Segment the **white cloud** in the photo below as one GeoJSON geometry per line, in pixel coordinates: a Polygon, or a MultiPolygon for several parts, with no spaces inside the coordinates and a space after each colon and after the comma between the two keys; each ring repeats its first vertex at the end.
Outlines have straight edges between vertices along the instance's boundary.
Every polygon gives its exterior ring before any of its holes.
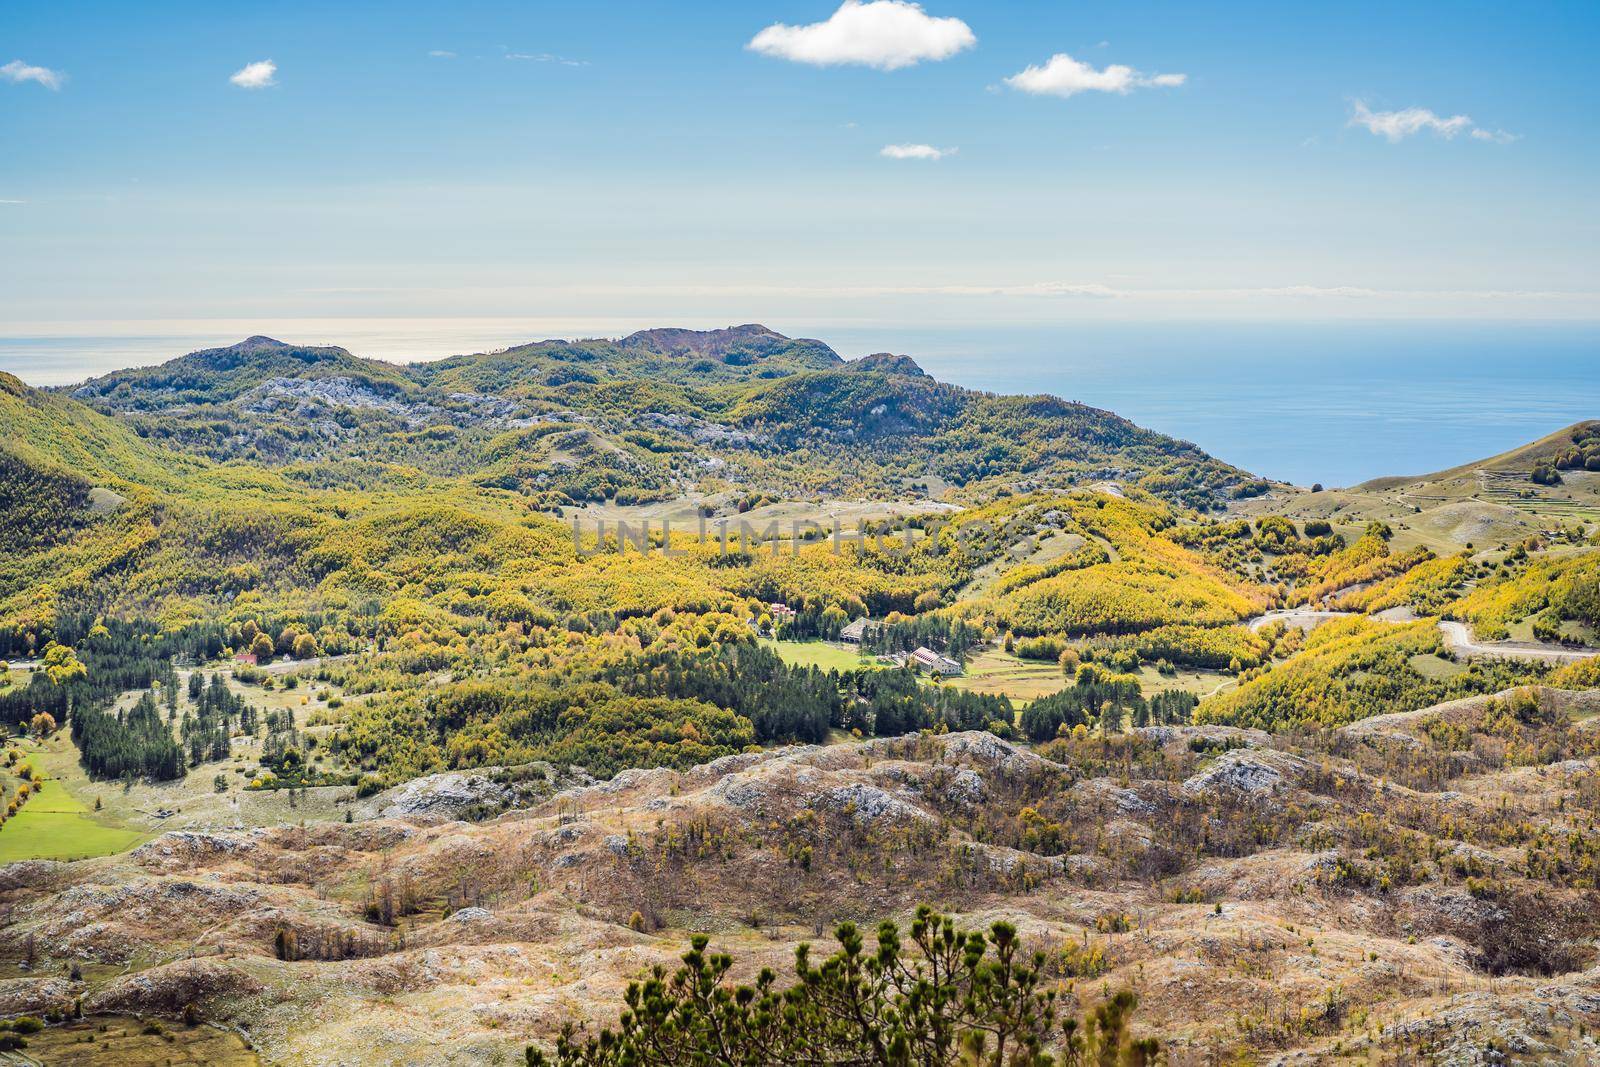
{"type": "Polygon", "coordinates": [[[52,90],[58,90],[66,79],[63,73],[40,66],[31,65],[19,60],[13,60],[0,67],[0,78],[16,84],[32,81],[52,90]]]}
{"type": "Polygon", "coordinates": [[[1128,296],[1128,292],[1097,283],[1040,282],[1024,284],[987,286],[977,285],[908,286],[884,291],[888,293],[912,295],[922,294],[960,296],[1005,296],[1113,299],[1128,296]]]}
{"type": "Polygon", "coordinates": [[[1413,107],[1395,111],[1373,112],[1364,102],[1356,101],[1348,125],[1364,127],[1375,135],[1384,137],[1393,144],[1424,130],[1429,130],[1449,140],[1464,130],[1473,129],[1473,120],[1467,115],[1455,115],[1444,119],[1427,108],[1413,107]]]}
{"type": "Polygon", "coordinates": [[[901,160],[909,159],[922,160],[937,160],[957,153],[958,148],[940,148],[926,144],[889,144],[880,149],[880,155],[886,158],[901,160]]]}
{"type": "Polygon", "coordinates": [[[588,66],[586,61],[572,59],[549,53],[529,53],[507,52],[505,58],[509,60],[559,64],[572,67],[588,66]]]}
{"type": "Polygon", "coordinates": [[[436,49],[429,51],[428,55],[433,58],[441,58],[452,59],[457,57],[457,53],[449,50],[436,49]]]}
{"type": "Polygon", "coordinates": [[[1497,144],[1509,144],[1520,139],[1520,136],[1503,130],[1491,130],[1480,128],[1474,128],[1470,135],[1473,139],[1490,142],[1497,144]]]}
{"type": "Polygon", "coordinates": [[[1042,66],[1031,66],[1004,80],[1013,88],[1033,94],[1069,97],[1081,92],[1094,91],[1127,94],[1136,88],[1175,87],[1185,84],[1188,76],[1182,73],[1146,75],[1126,65],[1112,64],[1099,70],[1064,53],[1056,53],[1042,66]]]}
{"type": "Polygon", "coordinates": [[[1474,140],[1505,145],[1520,139],[1518,135],[1499,129],[1489,129],[1477,126],[1471,117],[1463,114],[1443,117],[1426,108],[1412,107],[1399,110],[1374,112],[1363,101],[1355,101],[1348,125],[1361,127],[1394,143],[1424,131],[1429,131],[1450,140],[1464,131],[1474,140]]]}
{"type": "Polygon", "coordinates": [[[1251,296],[1309,298],[1357,298],[1381,296],[1382,292],[1370,288],[1351,286],[1331,286],[1290,285],[1284,286],[1247,289],[1221,289],[1213,291],[1218,295],[1231,296],[1251,296]]]}
{"type": "Polygon", "coordinates": [[[943,60],[973,46],[977,39],[968,25],[958,18],[929,16],[919,4],[900,0],[846,0],[826,21],[796,26],[778,23],[761,30],[749,43],[748,48],[761,54],[819,66],[854,64],[885,70],[901,69],[925,60],[943,60]]]}
{"type": "Polygon", "coordinates": [[[276,64],[270,59],[250,63],[233,74],[228,80],[235,86],[246,89],[260,89],[270,87],[276,84],[275,77],[277,70],[276,64]]]}

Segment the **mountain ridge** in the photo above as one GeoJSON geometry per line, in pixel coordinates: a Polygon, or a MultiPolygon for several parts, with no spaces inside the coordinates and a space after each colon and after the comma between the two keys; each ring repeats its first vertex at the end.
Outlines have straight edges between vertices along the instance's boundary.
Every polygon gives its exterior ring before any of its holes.
{"type": "MultiPolygon", "coordinates": [[[[1150,482],[1153,492],[1195,504],[1219,500],[1252,478],[1195,446],[1133,424],[1111,412],[1049,396],[1013,397],[966,389],[931,378],[910,356],[882,353],[847,362],[821,340],[790,338],[757,323],[706,331],[661,327],[615,339],[545,340],[422,363],[397,364],[354,356],[342,347],[293,345],[257,334],[231,346],[194,352],[154,367],[101,375],[70,393],[104,414],[133,419],[139,433],[216,460],[248,458],[272,464],[312,460],[322,463],[356,452],[437,471],[464,470],[497,430],[527,431],[536,425],[575,423],[609,443],[591,487],[576,486],[572,473],[552,470],[564,450],[544,446],[545,432],[531,436],[533,467],[571,501],[593,500],[620,487],[624,467],[653,495],[703,479],[707,469],[763,492],[901,492],[912,482],[958,489],[1013,477],[1019,489],[1111,478],[1150,482]],[[671,458],[686,449],[703,459],[698,474],[671,458]],[[453,466],[435,445],[449,439],[462,449],[453,466]],[[433,443],[410,438],[433,427],[433,443]]],[[[498,483],[524,489],[540,479],[503,471],[498,483]]]]}

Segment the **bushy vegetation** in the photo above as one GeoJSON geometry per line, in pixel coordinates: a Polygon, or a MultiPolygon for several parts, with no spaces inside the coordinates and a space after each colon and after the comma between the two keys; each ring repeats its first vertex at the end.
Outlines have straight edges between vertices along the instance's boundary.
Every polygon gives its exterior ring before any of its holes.
{"type": "Polygon", "coordinates": [[[550,1056],[531,1047],[526,1056],[529,1067],[607,1067],[727,1063],[772,1067],[803,1063],[1010,1067],[1093,1064],[1109,1067],[1153,1067],[1161,1052],[1156,1038],[1135,1038],[1129,1030],[1137,1000],[1131,992],[1116,993],[1084,1020],[1060,1019],[1055,994],[1045,987],[1045,953],[1027,953],[1013,925],[996,922],[987,933],[958,930],[953,920],[922,907],[904,939],[894,922],[881,924],[874,951],[853,923],[842,924],[835,933],[840,949],[817,965],[805,944],[797,951],[794,983],[780,988],[775,972],[763,970],[752,985],[734,985],[726,979],[734,961],[728,954],[708,952],[709,938],[698,934],[676,973],[657,967],[648,980],[630,985],[618,1025],[589,1038],[569,1029],[550,1056]]]}
{"type": "Polygon", "coordinates": [[[946,729],[1013,729],[1014,705],[893,670],[822,671],[786,665],[754,637],[835,639],[850,621],[868,619],[862,650],[887,655],[925,646],[958,660],[996,644],[1088,674],[1028,710],[1023,732],[1041,741],[1075,727],[1182,721],[1193,699],[1140,692],[1138,668],[1228,670],[1242,683],[1199,710],[1201,719],[1281,725],[1336,722],[1538,675],[1534,669],[1488,664],[1440,680],[1413,661],[1439,651],[1423,630],[1333,630],[1312,637],[1239,625],[1272,607],[1332,599],[1359,611],[1401,605],[1471,620],[1489,637],[1530,616],[1542,637],[1600,618],[1591,555],[1558,558],[1522,547],[1490,574],[1463,558],[1391,549],[1392,530],[1375,523],[1349,544],[1324,520],[1205,518],[1215,499],[1262,488],[1191,448],[1091,408],[1043,397],[993,397],[940,384],[900,359],[848,367],[822,345],[750,327],[713,335],[658,330],[619,341],[552,342],[405,369],[261,339],[94,381],[71,398],[0,379],[0,530],[18,550],[0,556],[0,656],[53,658],[24,685],[0,686],[0,719],[20,727],[42,712],[70,728],[93,774],[170,776],[230,753],[235,733],[263,734],[263,785],[322,782],[292,721],[262,722],[217,679],[200,682],[179,718],[174,662],[325,660],[324,676],[367,698],[330,717],[323,751],[377,782],[440,769],[550,760],[608,773],[630,766],[680,766],[763,744],[946,729]],[[826,492],[899,497],[932,480],[965,509],[878,521],[850,539],[737,529],[724,539],[574,530],[549,512],[572,502],[625,506],[714,488],[734,514],[826,492]],[[1115,463],[1118,494],[1077,489],[1115,463]]]}
{"type": "Polygon", "coordinates": [[[1066,509],[1086,534],[1109,545],[1114,557],[1093,565],[1071,569],[1024,584],[1002,597],[995,610],[1000,622],[1017,633],[1124,634],[1180,624],[1217,626],[1235,622],[1263,608],[1267,600],[1259,591],[1232,580],[1162,534],[1175,523],[1172,514],[1164,509],[1113,498],[1091,497],[1066,501],[1066,509]]]}
{"type": "MultiPolygon", "coordinates": [[[[1545,470],[1600,470],[1600,423],[1586,422],[1574,428],[1571,437],[1571,444],[1557,452],[1553,459],[1544,464],[1545,470]]],[[[1540,466],[1536,464],[1535,472],[1539,472],[1540,466]]],[[[1559,482],[1559,474],[1553,479],[1559,482]]]]}
{"type": "Polygon", "coordinates": [[[1525,543],[1507,554],[1501,565],[1475,588],[1445,609],[1449,616],[1473,623],[1480,637],[1496,638],[1505,636],[1512,625],[1532,617],[1541,635],[1559,639],[1561,623],[1571,620],[1592,628],[1600,628],[1600,554],[1533,557],[1525,543]]]}
{"type": "Polygon", "coordinates": [[[1378,581],[1366,588],[1346,593],[1338,599],[1340,609],[1373,612],[1395,607],[1410,607],[1420,614],[1436,614],[1460,596],[1462,585],[1472,573],[1473,569],[1468,556],[1464,555],[1424,559],[1401,573],[1378,581]]]}
{"type": "Polygon", "coordinates": [[[1187,723],[1198,701],[1192,694],[1176,691],[1157,693],[1148,700],[1142,696],[1139,680],[1131,676],[1106,674],[1091,664],[1079,667],[1073,686],[1032,701],[1022,712],[1020,721],[1023,733],[1033,741],[1046,741],[1077,728],[1097,728],[1104,734],[1119,733],[1125,725],[1142,726],[1187,723]]]}
{"type": "Polygon", "coordinates": [[[1420,673],[1413,657],[1439,657],[1444,651],[1441,637],[1431,621],[1393,626],[1353,616],[1323,625],[1306,637],[1301,653],[1284,664],[1263,670],[1197,708],[1196,720],[1276,730],[1310,726],[1336,726],[1372,715],[1411,710],[1465,696],[1496,692],[1543,677],[1549,670],[1543,665],[1493,660],[1472,662],[1464,671],[1443,679],[1420,673]]]}

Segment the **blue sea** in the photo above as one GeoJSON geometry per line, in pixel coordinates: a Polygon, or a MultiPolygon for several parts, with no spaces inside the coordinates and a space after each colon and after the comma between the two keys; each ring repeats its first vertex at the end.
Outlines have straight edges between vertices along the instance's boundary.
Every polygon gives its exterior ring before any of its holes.
{"type": "MultiPolygon", "coordinates": [[[[1584,418],[1600,418],[1600,323],[1339,322],[1335,323],[1162,323],[1100,322],[1078,325],[902,324],[769,321],[768,325],[790,335],[820,337],[850,359],[879,350],[910,354],[937,378],[988,391],[1051,393],[1117,412],[1145,426],[1194,442],[1218,457],[1256,473],[1301,484],[1349,485],[1380,475],[1425,473],[1504,451],[1584,418]]],[[[66,384],[122,367],[149,364],[260,332],[295,342],[341,344],[359,355],[395,360],[434,358],[463,351],[482,351],[549,336],[612,336],[657,323],[620,320],[434,320],[326,320],[129,324],[93,335],[0,336],[0,367],[37,386],[66,384]]]]}

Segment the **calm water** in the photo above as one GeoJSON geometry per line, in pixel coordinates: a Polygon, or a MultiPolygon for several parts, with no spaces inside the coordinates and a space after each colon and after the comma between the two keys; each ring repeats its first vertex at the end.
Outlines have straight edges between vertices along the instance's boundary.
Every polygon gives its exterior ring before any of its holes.
{"type": "MultiPolygon", "coordinates": [[[[1346,485],[1384,474],[1424,473],[1506,450],[1583,418],[1600,418],[1600,324],[1339,323],[1335,324],[1099,324],[1038,327],[980,325],[898,326],[775,321],[769,324],[786,333],[822,338],[849,358],[884,350],[912,354],[936,378],[1000,392],[1048,392],[1115,411],[1143,425],[1193,441],[1210,452],[1251,471],[1304,484],[1346,485]]],[[[148,364],[259,332],[302,343],[339,343],[360,355],[403,361],[497,348],[540,337],[617,335],[655,323],[621,320],[372,320],[267,322],[164,324],[151,328],[118,328],[97,336],[0,336],[0,368],[38,385],[66,384],[121,367],[148,364]]]]}

